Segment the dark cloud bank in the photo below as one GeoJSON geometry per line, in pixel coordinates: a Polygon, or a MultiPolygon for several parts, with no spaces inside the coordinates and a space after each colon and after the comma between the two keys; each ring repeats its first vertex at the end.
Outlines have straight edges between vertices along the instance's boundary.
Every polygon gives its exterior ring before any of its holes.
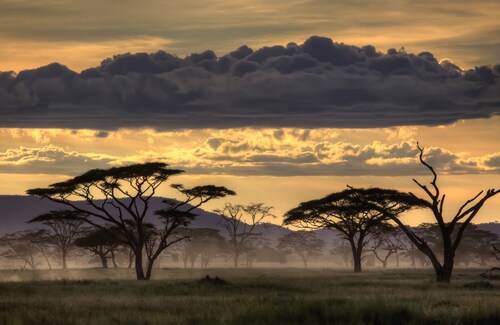
{"type": "Polygon", "coordinates": [[[489,117],[500,112],[500,65],[479,67],[464,71],[450,61],[440,62],[429,52],[412,54],[392,49],[385,53],[377,52],[373,46],[358,47],[335,43],[331,39],[313,36],[300,45],[291,43],[286,46],[274,46],[253,50],[245,46],[219,58],[211,50],[182,58],[160,51],[153,54],[140,53],[119,55],[103,61],[100,66],[77,73],[58,63],[18,73],[0,72],[0,127],[52,127],[114,129],[124,127],[153,127],[159,129],[194,128],[224,128],[244,126],[271,127],[378,127],[404,125],[430,125],[451,123],[459,119],[489,117]]]}

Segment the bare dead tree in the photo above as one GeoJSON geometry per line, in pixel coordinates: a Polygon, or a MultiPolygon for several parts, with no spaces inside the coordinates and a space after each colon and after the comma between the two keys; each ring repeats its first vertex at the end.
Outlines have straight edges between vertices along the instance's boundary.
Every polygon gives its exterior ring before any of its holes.
{"type": "Polygon", "coordinates": [[[439,282],[450,282],[454,264],[455,255],[463,236],[465,230],[483,206],[486,201],[499,193],[500,189],[490,189],[485,192],[481,191],[462,205],[455,214],[451,221],[445,221],[443,210],[445,199],[445,194],[441,194],[437,181],[438,177],[433,167],[423,159],[424,149],[417,144],[419,151],[419,161],[423,165],[430,171],[433,177],[430,183],[430,187],[421,183],[415,179],[412,180],[423,190],[428,199],[420,199],[412,193],[409,194],[417,200],[422,200],[425,206],[431,210],[439,228],[442,242],[443,257],[441,261],[425,239],[402,222],[399,216],[389,213],[388,215],[403,231],[417,248],[429,258],[436,274],[436,280],[439,282]]]}

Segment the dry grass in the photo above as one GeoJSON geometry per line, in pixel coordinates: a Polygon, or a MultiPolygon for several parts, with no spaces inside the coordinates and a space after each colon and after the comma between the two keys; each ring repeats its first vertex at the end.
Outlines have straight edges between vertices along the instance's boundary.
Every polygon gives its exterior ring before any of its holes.
{"type": "Polygon", "coordinates": [[[452,284],[448,286],[434,283],[432,273],[427,270],[402,270],[370,271],[361,274],[321,269],[254,269],[246,270],[220,269],[198,270],[170,269],[156,270],[155,279],[149,282],[138,282],[133,279],[133,270],[90,270],[20,272],[16,271],[0,271],[0,322],[6,324],[355,324],[420,324],[424,323],[447,324],[500,324],[500,282],[485,282],[478,276],[479,270],[457,270],[452,284]],[[206,274],[220,277],[227,282],[200,281],[206,274]]]}

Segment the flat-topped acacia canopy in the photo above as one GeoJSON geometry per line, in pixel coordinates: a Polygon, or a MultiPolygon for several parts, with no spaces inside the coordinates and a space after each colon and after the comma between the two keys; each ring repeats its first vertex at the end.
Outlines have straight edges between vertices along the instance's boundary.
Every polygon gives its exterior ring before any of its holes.
{"type": "Polygon", "coordinates": [[[392,217],[411,209],[427,206],[426,202],[410,194],[391,189],[373,188],[354,188],[349,186],[345,190],[330,194],[322,198],[301,203],[295,208],[285,214],[284,224],[293,225],[304,228],[315,229],[327,228],[338,230],[350,244],[352,250],[354,271],[361,272],[362,253],[369,234],[385,226],[388,220],[392,217]]]}
{"type": "Polygon", "coordinates": [[[127,181],[131,185],[150,185],[153,189],[155,184],[159,184],[166,180],[171,176],[184,173],[184,170],[168,168],[168,164],[156,162],[151,163],[137,164],[119,167],[114,167],[107,169],[92,169],[80,175],[65,181],[52,184],[47,188],[41,188],[31,189],[27,191],[28,195],[48,197],[51,196],[75,194],[74,192],[80,187],[84,187],[92,185],[100,186],[104,189],[120,188],[119,180],[127,181]]]}
{"type": "Polygon", "coordinates": [[[106,169],[93,169],[63,182],[54,183],[45,188],[29,189],[27,194],[44,198],[69,206],[75,211],[86,214],[85,221],[98,228],[106,230],[110,225],[117,229],[135,254],[135,264],[137,279],[149,279],[153,268],[153,264],[163,250],[174,243],[186,238],[186,236],[177,237],[173,235],[179,227],[188,225],[195,215],[192,211],[210,200],[237,194],[222,186],[204,185],[187,188],[180,184],[174,184],[170,186],[185,197],[181,200],[169,199],[162,200],[166,207],[154,213],[159,220],[162,226],[156,229],[147,220],[152,214],[149,215],[150,201],[154,196],[158,187],[169,179],[169,177],[183,173],[183,169],[170,169],[166,163],[153,162],[106,169]],[[83,205],[70,200],[71,196],[84,200],[83,205]],[[145,251],[147,259],[146,273],[143,268],[143,255],[145,251]],[[100,200],[95,196],[98,192],[104,199],[100,200]]]}

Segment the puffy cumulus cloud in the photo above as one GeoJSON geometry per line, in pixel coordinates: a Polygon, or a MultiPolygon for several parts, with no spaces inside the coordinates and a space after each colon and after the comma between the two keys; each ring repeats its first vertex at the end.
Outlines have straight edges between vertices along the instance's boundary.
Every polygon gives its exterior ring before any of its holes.
{"type": "MultiPolygon", "coordinates": [[[[364,145],[349,142],[337,141],[335,136],[328,137],[324,130],[307,131],[307,138],[303,138],[306,130],[282,129],[256,132],[251,136],[243,136],[244,133],[233,132],[225,138],[219,136],[208,138],[204,144],[191,151],[191,156],[187,152],[182,155],[189,158],[183,161],[179,160],[176,164],[190,163],[191,171],[198,173],[210,173],[244,175],[272,175],[276,176],[319,175],[325,176],[329,175],[346,176],[371,175],[386,176],[426,174],[427,170],[418,161],[418,151],[415,140],[402,141],[395,143],[384,143],[377,141],[364,145]]],[[[461,153],[455,153],[439,147],[430,147],[425,149],[425,157],[440,173],[449,174],[500,173],[498,153],[475,157],[468,157],[461,153]]]]}
{"type": "MultiPolygon", "coordinates": [[[[285,176],[310,175],[325,176],[357,176],[361,175],[394,176],[428,174],[427,169],[420,164],[418,158],[419,153],[414,140],[401,142],[394,144],[386,144],[376,141],[367,145],[339,142],[317,141],[306,141],[298,144],[293,148],[285,143],[278,145],[254,145],[251,141],[230,139],[224,140],[219,138],[217,148],[210,147],[207,140],[207,148],[197,149],[197,157],[202,163],[191,167],[198,173],[213,173],[243,175],[262,175],[285,176]],[[226,148],[245,148],[232,151],[226,148]]],[[[433,165],[440,173],[449,174],[500,173],[498,153],[478,157],[466,158],[461,154],[454,153],[442,148],[432,147],[425,149],[426,161],[433,165]]]]}
{"type": "Polygon", "coordinates": [[[58,63],[17,73],[0,72],[0,127],[62,127],[107,130],[128,127],[149,127],[162,130],[189,128],[270,127],[292,127],[313,128],[318,127],[359,128],[407,125],[433,125],[450,123],[460,119],[490,117],[500,111],[500,72],[498,67],[481,66],[466,71],[446,60],[440,63],[430,51],[414,54],[392,49],[385,53],[378,52],[373,46],[358,47],[335,42],[328,38],[313,36],[300,45],[291,42],[286,46],[270,46],[254,50],[244,46],[220,58],[212,51],[197,53],[181,58],[165,52],[128,54],[118,55],[103,61],[100,66],[77,73],[58,63]]]}
{"type": "Polygon", "coordinates": [[[497,152],[497,153],[486,155],[480,157],[476,157],[465,159],[462,160],[462,163],[474,168],[479,168],[483,170],[495,172],[498,172],[500,169],[500,152],[497,152]]]}
{"type": "Polygon", "coordinates": [[[96,168],[104,168],[109,167],[109,163],[117,158],[105,155],[90,153],[80,153],[73,151],[67,151],[62,148],[51,145],[34,148],[21,147],[0,152],[0,172],[3,173],[52,174],[61,174],[72,175],[81,173],[89,169],[96,168]]]}

